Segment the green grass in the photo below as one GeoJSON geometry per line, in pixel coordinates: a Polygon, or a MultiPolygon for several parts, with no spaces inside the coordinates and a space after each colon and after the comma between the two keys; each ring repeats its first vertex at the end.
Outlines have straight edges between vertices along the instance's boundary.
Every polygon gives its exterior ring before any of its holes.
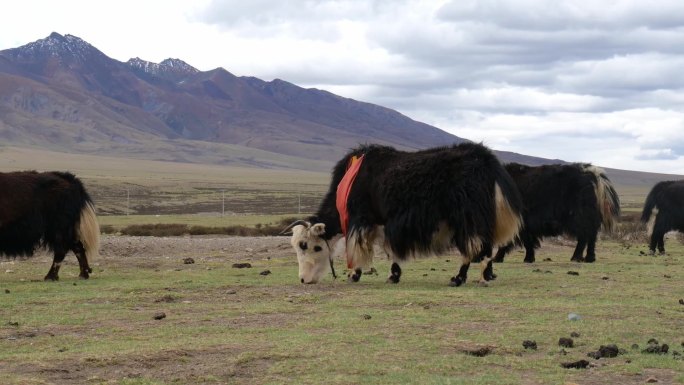
{"type": "MultiPolygon", "coordinates": [[[[523,264],[521,254],[513,253],[504,264],[494,266],[500,277],[487,288],[474,284],[479,272],[474,265],[467,286],[452,289],[445,284],[457,268],[454,255],[405,263],[401,284],[384,284],[384,276],[364,276],[357,285],[329,278],[319,285],[299,285],[295,259],[255,259],[252,269],[232,269],[229,263],[208,257],[198,264],[177,266],[177,262],[150,255],[129,260],[101,261],[107,267],[87,281],[78,281],[64,272],[60,283],[31,282],[45,272],[45,261],[27,260],[11,265],[14,274],[0,273],[0,376],[5,384],[77,383],[154,384],[201,383],[276,384],[284,383],[327,384],[371,383],[480,384],[641,383],[653,372],[662,382],[684,383],[684,364],[671,355],[652,356],[630,348],[636,342],[642,350],[650,337],[670,345],[670,350],[682,352],[684,307],[677,302],[684,297],[684,245],[673,240],[668,243],[669,256],[641,256],[644,246],[625,247],[609,241],[600,243],[597,264],[569,263],[570,247],[544,246],[538,254],[539,261],[549,257],[553,261],[523,264]],[[628,351],[625,355],[596,361],[585,355],[611,342],[628,351]],[[563,370],[559,363],[587,359],[598,365],[588,370],[563,370]],[[557,340],[575,331],[581,334],[563,356],[557,340]],[[484,346],[492,347],[493,353],[484,357],[473,357],[463,352],[484,346]],[[539,347],[536,351],[522,349],[522,340],[535,340],[539,347]],[[168,316],[159,322],[151,317],[162,310],[168,316]],[[568,321],[570,311],[581,315],[581,321],[568,321]],[[152,259],[157,263],[154,268],[141,267],[152,259]],[[271,269],[271,276],[258,275],[263,269],[271,269]],[[580,276],[567,275],[568,270],[578,271],[580,276]]],[[[387,261],[376,261],[378,271],[388,272],[387,261]]],[[[64,270],[75,270],[73,263],[64,270]]]]}

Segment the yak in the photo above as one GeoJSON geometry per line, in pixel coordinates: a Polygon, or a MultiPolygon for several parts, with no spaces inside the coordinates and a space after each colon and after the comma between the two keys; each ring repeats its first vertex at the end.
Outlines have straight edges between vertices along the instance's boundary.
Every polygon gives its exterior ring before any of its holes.
{"type": "Polygon", "coordinates": [[[80,269],[79,278],[87,279],[92,271],[88,260],[98,255],[100,232],[93,203],[80,180],[70,173],[64,172],[49,172],[22,171],[18,172],[0,173],[0,255],[10,258],[21,256],[30,257],[37,248],[46,248],[54,253],[53,264],[44,279],[55,281],[59,279],[58,274],[62,262],[68,252],[73,251],[77,257],[80,269]]]}
{"type": "Polygon", "coordinates": [[[674,230],[684,232],[684,180],[677,181],[665,181],[657,183],[651,190],[648,195],[642,212],[641,221],[648,224],[648,232],[650,239],[649,249],[653,255],[657,247],[660,254],[665,254],[664,241],[664,235],[668,232],[674,230]]]}
{"type": "Polygon", "coordinates": [[[569,235],[578,241],[571,260],[591,263],[595,261],[595,245],[599,228],[603,225],[604,229],[611,230],[620,212],[619,196],[603,170],[590,164],[581,163],[529,166],[516,163],[508,163],[504,167],[517,185],[523,200],[523,227],[515,241],[498,249],[494,262],[502,262],[506,254],[514,247],[514,243],[525,248],[525,262],[531,263],[535,261],[535,249],[540,247],[540,240],[545,236],[569,235]],[[586,247],[586,257],[582,256],[586,247]]]}
{"type": "MultiPolygon", "coordinates": [[[[329,189],[316,213],[305,220],[296,221],[288,227],[292,229],[291,243],[297,253],[300,282],[305,283],[317,283],[326,272],[335,252],[346,254],[351,281],[359,281],[363,267],[367,268],[372,260],[374,243],[381,243],[383,250],[393,261],[388,282],[398,283],[401,275],[400,262],[412,257],[435,255],[454,247],[462,254],[462,263],[457,275],[451,278],[450,286],[459,286],[466,281],[470,261],[483,250],[508,243],[517,233],[522,223],[521,213],[522,207],[520,196],[514,183],[494,154],[482,144],[468,143],[411,152],[400,151],[388,146],[376,145],[362,145],[346,154],[334,167],[329,189]]],[[[484,258],[481,263],[481,283],[491,279],[491,258],[484,258]]]]}

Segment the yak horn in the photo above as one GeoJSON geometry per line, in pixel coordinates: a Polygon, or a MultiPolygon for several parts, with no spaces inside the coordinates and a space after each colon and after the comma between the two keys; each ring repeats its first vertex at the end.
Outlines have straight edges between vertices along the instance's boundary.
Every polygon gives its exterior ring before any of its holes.
{"type": "Polygon", "coordinates": [[[286,235],[291,234],[291,229],[295,226],[300,225],[304,225],[309,228],[310,224],[310,223],[306,221],[302,220],[296,220],[280,232],[279,235],[286,235]]]}

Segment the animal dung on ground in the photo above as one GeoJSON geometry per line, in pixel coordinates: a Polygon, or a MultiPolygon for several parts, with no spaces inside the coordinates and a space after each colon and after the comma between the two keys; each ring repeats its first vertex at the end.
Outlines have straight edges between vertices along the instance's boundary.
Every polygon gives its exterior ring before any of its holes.
{"type": "Polygon", "coordinates": [[[155,313],[153,317],[156,320],[160,320],[166,318],[166,314],[163,312],[157,312],[159,313],[155,313]]]}
{"type": "MultiPolygon", "coordinates": [[[[10,290],[9,289],[5,289],[5,293],[8,294],[10,294],[10,290]]],[[[683,300],[680,300],[680,302],[681,304],[683,300]]]]}
{"type": "Polygon", "coordinates": [[[269,270],[263,270],[265,271],[261,271],[260,274],[260,275],[265,276],[270,275],[271,273],[271,271],[269,270]]]}
{"type": "Polygon", "coordinates": [[[577,332],[571,332],[570,335],[572,338],[579,338],[580,336],[581,335],[577,332]]]}
{"type": "Polygon", "coordinates": [[[660,345],[655,339],[651,339],[653,340],[650,340],[648,345],[646,349],[642,350],[642,353],[655,354],[667,354],[669,350],[669,345],[665,344],[660,345]]]}
{"type": "Polygon", "coordinates": [[[236,268],[250,268],[253,266],[249,263],[235,263],[231,265],[233,266],[231,267],[236,268]]]}
{"type": "Polygon", "coordinates": [[[614,344],[607,345],[601,345],[597,351],[588,353],[587,356],[595,359],[616,357],[620,353],[620,349],[614,344]]]}
{"type": "Polygon", "coordinates": [[[364,320],[370,320],[372,318],[371,315],[367,314],[365,314],[362,316],[364,320]]]}
{"type": "Polygon", "coordinates": [[[183,261],[184,264],[194,264],[195,262],[195,260],[193,258],[189,257],[188,258],[184,258],[183,261]]]}
{"type": "Polygon", "coordinates": [[[464,351],[466,354],[478,357],[483,357],[488,355],[492,353],[492,349],[489,347],[484,347],[467,350],[464,351]]]}
{"type": "Polygon", "coordinates": [[[530,340],[524,340],[522,344],[525,349],[537,350],[537,345],[536,341],[530,340]]]}
{"type": "Polygon", "coordinates": [[[561,363],[561,367],[568,369],[584,369],[588,367],[590,363],[586,360],[580,360],[578,361],[573,362],[561,363]]]}
{"type": "MultiPolygon", "coordinates": [[[[684,305],[684,299],[679,299],[679,303],[680,305],[684,305]]],[[[9,293],[9,290],[6,290],[6,293],[9,293]]]]}
{"type": "Polygon", "coordinates": [[[579,276],[579,272],[575,271],[568,271],[567,273],[568,275],[579,276]]]}
{"type": "Polygon", "coordinates": [[[572,338],[561,337],[558,342],[559,346],[560,346],[568,348],[572,348],[574,346],[574,342],[572,338]]]}

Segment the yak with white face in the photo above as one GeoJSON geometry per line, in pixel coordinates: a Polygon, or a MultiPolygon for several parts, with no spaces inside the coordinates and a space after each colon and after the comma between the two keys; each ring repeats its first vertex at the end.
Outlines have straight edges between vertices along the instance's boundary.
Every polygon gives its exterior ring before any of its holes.
{"type": "Polygon", "coordinates": [[[325,225],[321,223],[312,226],[307,222],[302,221],[292,228],[292,234],[291,243],[297,254],[300,282],[308,284],[316,283],[330,270],[331,262],[333,255],[328,241],[321,237],[325,232],[325,225]]]}
{"type": "Polygon", "coordinates": [[[521,199],[513,181],[493,153],[481,144],[464,143],[448,147],[443,147],[414,152],[399,151],[391,147],[375,145],[365,145],[351,151],[334,166],[330,188],[315,215],[291,225],[292,235],[291,243],[298,255],[300,281],[304,283],[317,283],[326,273],[335,255],[345,253],[351,281],[358,281],[362,268],[370,267],[377,243],[393,261],[388,282],[398,283],[401,275],[400,262],[412,257],[436,255],[452,248],[458,249],[462,256],[462,263],[457,275],[451,278],[450,285],[459,286],[465,282],[470,261],[479,254],[483,256],[480,282],[494,278],[491,269],[491,251],[493,247],[506,244],[514,238],[521,226],[521,199]]]}

